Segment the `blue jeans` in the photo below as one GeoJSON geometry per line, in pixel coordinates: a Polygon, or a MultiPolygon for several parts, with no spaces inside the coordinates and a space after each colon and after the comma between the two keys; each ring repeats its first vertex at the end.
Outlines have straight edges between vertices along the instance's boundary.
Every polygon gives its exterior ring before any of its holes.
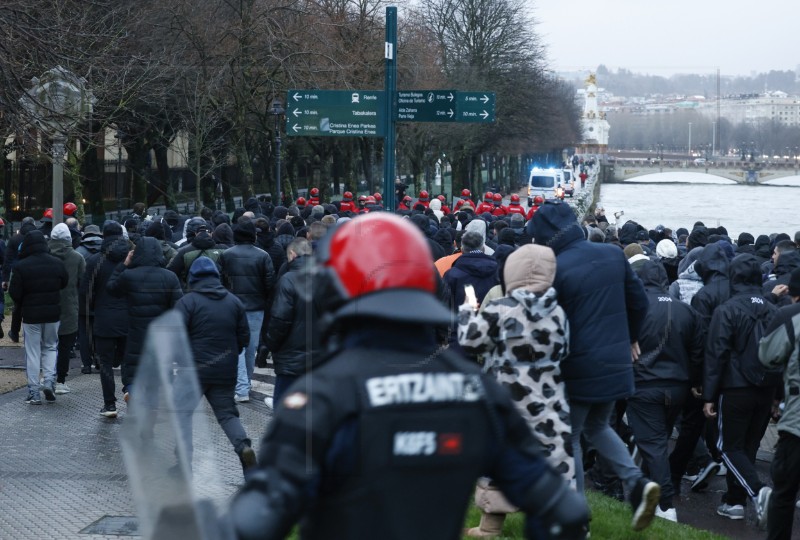
{"type": "Polygon", "coordinates": [[[584,493],[584,475],[581,442],[581,434],[584,434],[587,440],[608,463],[630,493],[639,478],[643,476],[642,472],[634,463],[626,445],[609,424],[609,419],[614,407],[614,402],[602,403],[590,403],[571,400],[570,405],[570,414],[572,426],[572,437],[575,465],[577,489],[579,493],[584,493]]]}
{"type": "Polygon", "coordinates": [[[29,391],[37,394],[40,390],[39,374],[41,370],[43,377],[43,386],[52,388],[55,381],[59,322],[35,324],[23,323],[22,327],[23,331],[26,361],[26,367],[29,391]]]}
{"type": "Polygon", "coordinates": [[[239,355],[238,362],[238,366],[237,381],[235,389],[235,394],[239,396],[248,396],[251,388],[251,380],[255,366],[255,358],[264,316],[263,310],[261,311],[247,311],[246,313],[250,334],[250,339],[248,344],[244,351],[239,355]]]}

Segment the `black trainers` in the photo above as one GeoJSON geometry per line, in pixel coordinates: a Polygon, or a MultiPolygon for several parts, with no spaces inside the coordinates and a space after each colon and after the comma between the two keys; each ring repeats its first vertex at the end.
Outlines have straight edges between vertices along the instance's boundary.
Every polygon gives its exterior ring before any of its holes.
{"type": "Polygon", "coordinates": [[[19,333],[12,330],[9,330],[8,335],[12,342],[17,343],[19,343],[19,333]]]}
{"type": "Polygon", "coordinates": [[[100,412],[101,415],[108,418],[117,418],[117,410],[115,404],[110,404],[103,407],[100,412]]]}
{"type": "Polygon", "coordinates": [[[243,471],[246,479],[249,472],[257,466],[257,460],[256,453],[250,445],[246,445],[239,456],[243,471]]]}
{"type": "Polygon", "coordinates": [[[81,373],[84,374],[91,374],[92,372],[92,367],[90,366],[83,366],[81,369],[81,373]]]}
{"type": "Polygon", "coordinates": [[[33,405],[41,405],[42,403],[38,392],[29,392],[28,395],[25,400],[25,403],[33,405]]]}
{"type": "Polygon", "coordinates": [[[56,400],[54,389],[52,385],[46,385],[42,387],[42,392],[44,393],[45,399],[47,403],[54,403],[56,400]]]}
{"type": "Polygon", "coordinates": [[[630,496],[630,502],[634,513],[631,524],[633,530],[640,531],[648,527],[651,523],[655,515],[655,510],[660,500],[661,490],[659,484],[643,477],[638,480],[630,496]]]}

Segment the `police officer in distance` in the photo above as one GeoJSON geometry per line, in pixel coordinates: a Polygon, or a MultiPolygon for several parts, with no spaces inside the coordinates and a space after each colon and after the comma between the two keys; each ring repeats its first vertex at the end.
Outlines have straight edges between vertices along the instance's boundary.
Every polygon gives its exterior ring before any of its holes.
{"type": "Polygon", "coordinates": [[[451,325],[451,313],[436,300],[434,269],[424,237],[412,224],[388,213],[372,213],[338,227],[316,251],[330,321],[324,336],[329,351],[324,360],[288,389],[261,444],[258,469],[232,503],[230,515],[240,540],[284,538],[299,520],[302,539],[371,538],[460,539],[466,509],[478,476],[492,476],[511,502],[527,513],[526,536],[538,538],[585,538],[589,519],[588,505],[539,454],[536,441],[503,389],[455,353],[435,346],[434,327],[451,325]],[[367,241],[375,248],[365,252],[355,248],[367,241]]]}

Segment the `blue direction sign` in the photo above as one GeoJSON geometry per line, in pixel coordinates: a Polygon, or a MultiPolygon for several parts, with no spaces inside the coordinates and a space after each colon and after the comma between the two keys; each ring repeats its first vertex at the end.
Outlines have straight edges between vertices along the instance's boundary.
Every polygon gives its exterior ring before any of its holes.
{"type": "Polygon", "coordinates": [[[495,93],[491,92],[465,92],[459,91],[457,94],[457,122],[495,122],[495,93]]]}
{"type": "Polygon", "coordinates": [[[386,132],[385,111],[385,92],[358,90],[353,91],[331,90],[289,90],[287,94],[286,121],[286,133],[290,136],[343,136],[366,137],[384,137],[386,132]]]}
{"type": "Polygon", "coordinates": [[[456,90],[410,90],[410,91],[397,91],[397,121],[438,122],[456,122],[456,90]]]}

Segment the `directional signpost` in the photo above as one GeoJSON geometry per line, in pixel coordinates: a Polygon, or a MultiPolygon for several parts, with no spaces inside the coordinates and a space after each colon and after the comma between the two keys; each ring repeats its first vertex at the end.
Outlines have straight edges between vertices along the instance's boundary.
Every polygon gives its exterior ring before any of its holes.
{"type": "Polygon", "coordinates": [[[410,90],[410,91],[397,91],[397,121],[402,122],[412,121],[421,122],[456,122],[456,105],[455,101],[457,92],[453,90],[410,90]]]}
{"type": "Polygon", "coordinates": [[[491,92],[457,92],[457,122],[495,122],[495,93],[491,92]]]}
{"type": "Polygon", "coordinates": [[[286,102],[286,133],[290,136],[331,136],[384,137],[384,204],[387,209],[394,210],[395,150],[395,123],[400,122],[435,122],[490,123],[495,121],[495,92],[465,92],[453,90],[410,90],[396,91],[397,7],[388,6],[386,10],[385,73],[384,91],[348,90],[288,90],[286,102]]]}
{"type": "Polygon", "coordinates": [[[386,133],[385,108],[385,92],[379,91],[305,90],[289,90],[287,94],[286,121],[286,131],[288,136],[339,136],[384,137],[386,133]]]}

